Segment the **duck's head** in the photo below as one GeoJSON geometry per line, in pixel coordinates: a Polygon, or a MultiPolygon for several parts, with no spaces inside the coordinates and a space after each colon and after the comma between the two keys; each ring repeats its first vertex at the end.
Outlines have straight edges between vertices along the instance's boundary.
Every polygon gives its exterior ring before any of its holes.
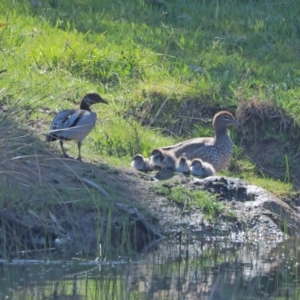
{"type": "Polygon", "coordinates": [[[184,156],[180,156],[178,160],[179,164],[182,165],[186,165],[187,163],[187,158],[184,156]]]}
{"type": "Polygon", "coordinates": [[[80,108],[83,109],[87,109],[92,105],[97,103],[101,103],[108,104],[108,102],[102,98],[99,94],[95,93],[89,93],[85,95],[81,102],[80,108]]]}
{"type": "Polygon", "coordinates": [[[156,166],[163,167],[165,166],[164,159],[165,158],[163,154],[162,150],[158,149],[154,149],[151,153],[151,155],[150,159],[153,165],[154,164],[156,166]]]}
{"type": "Polygon", "coordinates": [[[140,163],[144,162],[144,158],[143,155],[139,154],[135,155],[132,159],[132,161],[134,161],[138,163],[140,163]]]}
{"type": "Polygon", "coordinates": [[[151,152],[151,156],[155,157],[156,158],[160,158],[162,160],[164,158],[163,153],[160,149],[155,149],[151,152]]]}
{"type": "Polygon", "coordinates": [[[226,111],[220,111],[214,116],[213,121],[213,126],[216,133],[222,133],[226,132],[227,127],[231,126],[232,125],[239,126],[240,124],[234,117],[230,112],[226,111]]]}
{"type": "Polygon", "coordinates": [[[134,168],[138,170],[143,170],[144,166],[144,157],[140,154],[135,155],[132,159],[131,164],[131,166],[134,168]]]}
{"type": "Polygon", "coordinates": [[[191,166],[198,168],[202,168],[203,164],[201,163],[203,163],[201,159],[196,159],[198,158],[194,159],[193,159],[191,163],[191,166]]]}

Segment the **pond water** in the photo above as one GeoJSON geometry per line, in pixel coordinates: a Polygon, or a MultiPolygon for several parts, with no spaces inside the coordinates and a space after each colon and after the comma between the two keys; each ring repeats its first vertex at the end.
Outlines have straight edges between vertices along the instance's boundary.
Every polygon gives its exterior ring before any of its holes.
{"type": "Polygon", "coordinates": [[[0,263],[0,299],[127,299],[207,299],[211,300],[224,299],[300,299],[299,266],[298,247],[298,240],[287,240],[279,244],[268,243],[263,241],[249,244],[231,243],[219,241],[212,241],[203,243],[195,242],[191,244],[181,245],[172,241],[165,240],[154,247],[148,252],[138,256],[118,258],[114,261],[99,264],[94,261],[81,260],[61,261],[34,261],[30,260],[5,262],[0,263]]]}

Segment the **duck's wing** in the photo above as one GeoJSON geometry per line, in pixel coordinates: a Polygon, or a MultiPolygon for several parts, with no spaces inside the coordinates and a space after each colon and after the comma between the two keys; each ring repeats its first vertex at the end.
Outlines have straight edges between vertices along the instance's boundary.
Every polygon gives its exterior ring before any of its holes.
{"type": "Polygon", "coordinates": [[[82,142],[85,138],[95,126],[97,117],[96,113],[90,111],[82,110],[67,110],[59,113],[55,118],[52,123],[51,128],[50,135],[60,139],[67,140],[77,140],[82,142]]]}
{"type": "Polygon", "coordinates": [[[194,139],[188,140],[174,145],[166,147],[168,149],[162,148],[162,149],[171,151],[177,158],[182,155],[184,155],[188,158],[190,159],[204,155],[207,150],[207,148],[211,146],[213,142],[214,138],[196,138],[194,139]]]}
{"type": "Polygon", "coordinates": [[[159,148],[165,150],[170,150],[175,149],[179,147],[183,144],[194,141],[196,139],[194,138],[192,139],[181,142],[171,145],[159,148]]]}
{"type": "Polygon", "coordinates": [[[70,110],[64,110],[58,113],[54,118],[50,126],[50,132],[56,133],[54,132],[61,129],[69,128],[74,126],[69,126],[72,125],[79,115],[80,110],[72,109],[68,109],[70,110]]]}
{"type": "Polygon", "coordinates": [[[63,138],[63,134],[62,134],[66,128],[67,124],[69,124],[71,120],[75,115],[77,111],[76,109],[71,109],[69,110],[64,110],[58,113],[54,118],[50,126],[48,134],[44,135],[46,136],[46,141],[50,142],[59,139],[63,138]]]}

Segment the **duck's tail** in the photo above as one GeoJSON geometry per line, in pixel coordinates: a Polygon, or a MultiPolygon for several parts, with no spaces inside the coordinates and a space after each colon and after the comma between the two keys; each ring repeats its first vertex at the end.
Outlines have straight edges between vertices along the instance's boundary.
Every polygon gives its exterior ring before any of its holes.
{"type": "Polygon", "coordinates": [[[58,139],[54,134],[47,134],[45,135],[46,139],[46,142],[50,142],[55,141],[58,139]]]}

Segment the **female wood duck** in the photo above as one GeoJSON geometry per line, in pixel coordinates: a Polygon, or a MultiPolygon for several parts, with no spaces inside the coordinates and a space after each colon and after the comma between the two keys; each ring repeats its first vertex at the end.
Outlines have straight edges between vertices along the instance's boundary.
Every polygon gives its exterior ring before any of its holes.
{"type": "Polygon", "coordinates": [[[232,141],[230,137],[227,132],[227,128],[232,125],[239,126],[238,122],[229,111],[220,111],[214,116],[213,121],[213,126],[215,133],[215,137],[206,137],[196,138],[192,139],[169,146],[160,148],[163,150],[172,152],[177,158],[183,155],[191,160],[195,158],[199,158],[206,162],[212,164],[215,170],[219,171],[226,168],[232,155],[233,151],[233,146],[232,141]]]}
{"type": "Polygon", "coordinates": [[[49,132],[46,136],[46,141],[50,142],[58,140],[60,141],[60,145],[64,156],[69,157],[63,147],[63,141],[68,140],[78,140],[78,152],[79,154],[77,159],[81,161],[81,146],[82,142],[91,131],[94,127],[96,123],[97,117],[96,113],[91,111],[90,106],[97,103],[103,103],[108,104],[108,102],[106,101],[96,93],[89,93],[85,95],[80,104],[80,109],[74,109],[64,110],[58,113],[54,118],[51,124],[49,132]]]}

